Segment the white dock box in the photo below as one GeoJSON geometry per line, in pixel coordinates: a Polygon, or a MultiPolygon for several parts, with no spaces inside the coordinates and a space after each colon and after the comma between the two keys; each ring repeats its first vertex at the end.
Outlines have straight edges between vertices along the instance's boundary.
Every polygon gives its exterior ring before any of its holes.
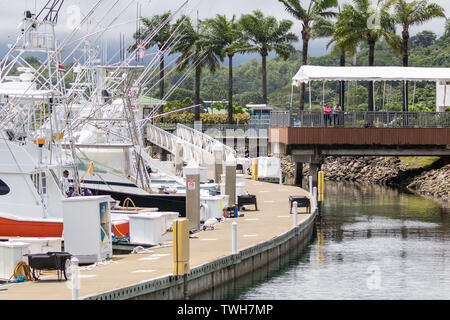
{"type": "Polygon", "coordinates": [[[228,205],[228,202],[229,196],[227,196],[228,198],[225,205],[224,201],[225,197],[223,196],[210,196],[206,197],[201,197],[201,203],[207,206],[201,208],[201,215],[200,219],[201,221],[205,221],[211,218],[221,218],[223,215],[223,208],[228,205]]]}
{"type": "Polygon", "coordinates": [[[14,243],[21,242],[30,244],[29,249],[29,253],[32,254],[52,252],[61,252],[62,248],[62,238],[51,238],[35,237],[23,238],[20,237],[16,238],[10,238],[8,242],[14,243]]]}
{"type": "Polygon", "coordinates": [[[79,197],[63,199],[63,225],[64,229],[63,234],[65,251],[76,256],[97,256],[97,261],[102,261],[112,257],[112,239],[110,205],[109,206],[110,196],[98,196],[94,197],[79,197]]]}
{"type": "Polygon", "coordinates": [[[164,241],[172,241],[173,239],[173,232],[167,232],[167,230],[172,229],[173,231],[173,222],[178,219],[179,219],[179,213],[177,212],[161,212],[163,216],[165,223],[165,228],[163,232],[162,239],[164,241]]]}
{"type": "Polygon", "coordinates": [[[22,256],[29,253],[29,249],[30,244],[21,242],[0,242],[0,279],[7,280],[13,275],[16,264],[21,261],[27,262],[27,258],[22,256]]]}
{"type": "Polygon", "coordinates": [[[154,212],[152,213],[143,213],[129,216],[130,236],[130,242],[136,244],[143,244],[156,245],[162,242],[162,236],[165,231],[166,219],[161,212],[154,212]]]}
{"type": "Polygon", "coordinates": [[[258,178],[279,178],[280,176],[281,165],[281,161],[279,158],[273,157],[259,157],[258,160],[258,178]]]}

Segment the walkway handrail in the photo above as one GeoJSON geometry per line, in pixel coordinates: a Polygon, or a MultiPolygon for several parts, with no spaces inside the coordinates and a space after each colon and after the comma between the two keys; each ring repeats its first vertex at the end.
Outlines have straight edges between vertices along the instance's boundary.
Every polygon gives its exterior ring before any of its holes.
{"type": "Polygon", "coordinates": [[[182,139],[203,149],[210,153],[212,155],[214,155],[214,147],[218,144],[223,148],[224,152],[225,160],[231,155],[236,158],[236,151],[232,148],[222,143],[218,140],[204,133],[187,126],[178,123],[177,126],[176,135],[182,139]]]}
{"type": "Polygon", "coordinates": [[[214,154],[203,148],[192,143],[188,140],[173,134],[151,124],[147,124],[147,139],[152,143],[158,146],[172,154],[180,157],[182,161],[188,163],[193,160],[198,164],[202,165],[214,163],[214,154]]]}
{"type": "Polygon", "coordinates": [[[288,111],[284,112],[272,112],[270,127],[334,127],[357,128],[365,127],[388,128],[450,128],[450,112],[404,112],[390,111],[384,112],[354,111],[348,111],[338,114],[331,113],[328,117],[320,111],[297,111],[295,112],[288,111]]]}

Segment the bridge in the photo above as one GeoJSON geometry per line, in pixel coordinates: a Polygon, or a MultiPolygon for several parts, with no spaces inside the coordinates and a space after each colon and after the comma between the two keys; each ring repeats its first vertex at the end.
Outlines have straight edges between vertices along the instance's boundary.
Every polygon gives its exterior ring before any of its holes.
{"type": "Polygon", "coordinates": [[[172,154],[175,159],[175,173],[178,177],[182,176],[182,169],[184,164],[194,161],[199,166],[207,168],[210,176],[217,180],[217,175],[222,173],[215,173],[216,155],[220,153],[221,162],[231,157],[236,157],[236,153],[234,149],[222,143],[210,136],[194,129],[181,124],[177,124],[177,128],[175,132],[171,133],[151,124],[147,124],[147,139],[150,143],[159,147],[166,153],[172,154]]]}
{"type": "Polygon", "coordinates": [[[450,156],[450,112],[437,113],[433,112],[366,112],[352,111],[326,117],[319,111],[300,111],[295,113],[287,112],[272,113],[271,122],[269,130],[269,143],[272,154],[291,155],[296,164],[297,170],[296,182],[300,184],[303,163],[309,163],[315,185],[317,181],[317,174],[325,157],[330,156],[450,156]]]}

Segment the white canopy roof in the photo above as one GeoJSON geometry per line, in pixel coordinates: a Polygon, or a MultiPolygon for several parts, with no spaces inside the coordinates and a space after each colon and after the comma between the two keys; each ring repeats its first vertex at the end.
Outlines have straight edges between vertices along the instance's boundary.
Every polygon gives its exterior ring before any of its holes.
{"type": "Polygon", "coordinates": [[[302,83],[306,83],[312,81],[401,81],[405,80],[414,81],[450,81],[450,68],[429,68],[407,67],[387,67],[383,66],[365,67],[337,67],[321,66],[303,65],[293,79],[293,84],[298,86],[302,83]]]}

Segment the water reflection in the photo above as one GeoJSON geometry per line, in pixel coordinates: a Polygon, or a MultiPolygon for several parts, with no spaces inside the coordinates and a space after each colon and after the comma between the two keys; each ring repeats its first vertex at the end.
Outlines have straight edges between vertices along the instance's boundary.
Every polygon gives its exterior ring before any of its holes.
{"type": "Polygon", "coordinates": [[[316,236],[310,247],[281,270],[276,271],[264,278],[252,283],[252,287],[236,285],[232,294],[221,298],[241,299],[450,299],[450,222],[448,209],[442,209],[435,202],[390,188],[370,184],[338,183],[327,182],[322,220],[317,226],[316,236]]]}

